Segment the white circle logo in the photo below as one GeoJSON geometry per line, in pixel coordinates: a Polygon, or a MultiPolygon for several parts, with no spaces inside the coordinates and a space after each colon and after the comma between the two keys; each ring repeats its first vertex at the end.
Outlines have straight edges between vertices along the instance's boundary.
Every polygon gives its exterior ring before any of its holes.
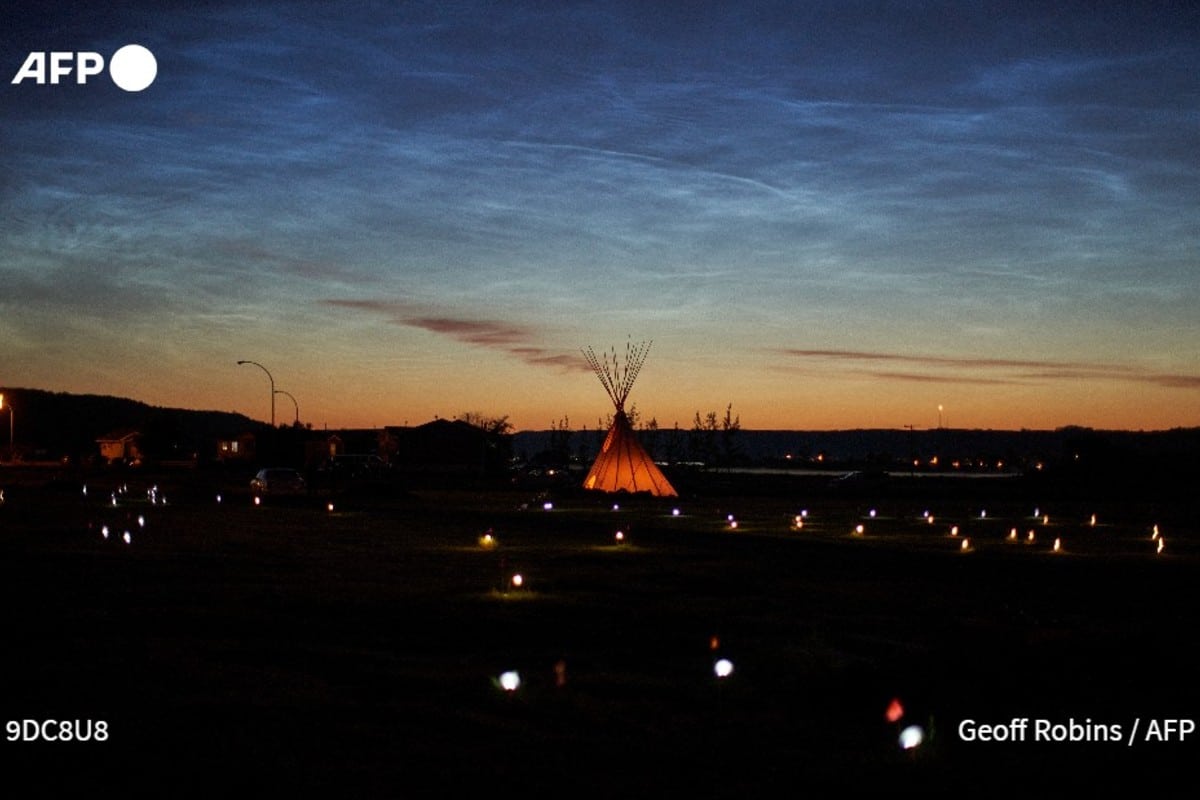
{"type": "Polygon", "coordinates": [[[109,69],[112,80],[120,88],[128,92],[140,92],[152,84],[157,74],[157,60],[149,49],[137,44],[129,44],[118,49],[110,59],[109,69]]]}

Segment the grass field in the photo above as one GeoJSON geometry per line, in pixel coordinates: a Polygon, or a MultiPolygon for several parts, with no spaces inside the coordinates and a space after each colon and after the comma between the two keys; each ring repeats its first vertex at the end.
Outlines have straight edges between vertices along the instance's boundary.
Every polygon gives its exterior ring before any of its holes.
{"type": "Polygon", "coordinates": [[[929,490],[916,482],[874,498],[831,494],[816,484],[751,496],[697,494],[674,502],[616,500],[575,492],[549,498],[505,490],[413,490],[380,497],[311,498],[255,505],[246,490],[188,476],[98,476],[89,484],[10,481],[0,474],[0,579],[5,637],[4,721],[105,721],[106,742],[0,741],[0,760],[50,786],[127,788],[174,794],[207,793],[230,785],[345,796],[461,795],[469,788],[505,796],[588,796],[665,791],[701,796],[794,795],[808,789],[921,788],[934,792],[1139,781],[1145,785],[1188,774],[1200,733],[1180,741],[1125,741],[1134,723],[1200,717],[1195,649],[1197,543],[1190,506],[1073,501],[1046,504],[989,487],[929,490]],[[965,742],[958,733],[963,720],[1007,724],[1016,717],[1075,727],[1093,741],[1025,742],[965,742]],[[901,749],[897,734],[913,723],[925,733],[920,747],[901,749]],[[516,691],[501,689],[499,675],[512,669],[521,675],[516,691]],[[733,674],[718,679],[713,663],[729,659],[733,674]],[[894,699],[905,711],[896,722],[884,717],[894,699]],[[1151,534],[1156,523],[1167,545],[1160,555],[1151,534]]]}

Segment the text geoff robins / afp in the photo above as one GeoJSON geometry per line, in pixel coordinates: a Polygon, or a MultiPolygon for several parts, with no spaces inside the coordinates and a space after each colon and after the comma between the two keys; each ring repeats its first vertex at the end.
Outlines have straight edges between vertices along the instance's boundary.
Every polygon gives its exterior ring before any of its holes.
{"type": "Polygon", "coordinates": [[[1121,743],[1131,746],[1136,743],[1183,742],[1196,730],[1194,719],[1172,718],[1134,719],[1131,724],[1092,721],[1089,717],[1081,721],[1071,717],[1064,721],[1019,717],[1003,723],[987,723],[968,718],[958,723],[957,732],[959,741],[989,743],[1022,742],[1121,743]]]}

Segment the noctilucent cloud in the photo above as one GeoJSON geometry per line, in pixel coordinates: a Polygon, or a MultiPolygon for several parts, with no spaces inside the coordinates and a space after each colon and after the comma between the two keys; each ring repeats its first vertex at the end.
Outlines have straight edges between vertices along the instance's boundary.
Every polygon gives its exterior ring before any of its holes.
{"type": "MultiPolygon", "coordinates": [[[[214,2],[56,5],[53,11],[13,3],[0,24],[0,333],[0,385],[128,396],[158,405],[229,410],[269,418],[269,387],[257,361],[296,399],[301,420],[325,427],[413,424],[470,411],[509,418],[520,428],[596,425],[612,408],[579,351],[655,340],[630,402],[665,427],[731,404],[746,428],[934,427],[950,427],[1037,428],[1073,424],[1147,430],[1200,423],[1200,9],[1194,3],[760,3],[214,2]],[[31,52],[96,52],[106,59],[131,42],[152,51],[158,71],[143,91],[123,91],[105,68],[79,85],[77,68],[56,82],[15,81],[31,52]]],[[[292,403],[280,395],[276,418],[291,421],[292,403]]]]}

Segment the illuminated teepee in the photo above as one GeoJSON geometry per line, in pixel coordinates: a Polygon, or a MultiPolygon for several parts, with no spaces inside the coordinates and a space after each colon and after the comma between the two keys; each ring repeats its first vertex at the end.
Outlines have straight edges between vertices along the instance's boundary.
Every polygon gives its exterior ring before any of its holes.
{"type": "Polygon", "coordinates": [[[677,496],[675,490],[638,441],[624,409],[624,403],[643,364],[651,343],[631,344],[627,345],[623,369],[615,352],[598,359],[590,347],[583,352],[594,372],[604,386],[615,406],[614,420],[598,455],[583,484],[585,489],[609,492],[648,492],[657,496],[677,496]]]}

